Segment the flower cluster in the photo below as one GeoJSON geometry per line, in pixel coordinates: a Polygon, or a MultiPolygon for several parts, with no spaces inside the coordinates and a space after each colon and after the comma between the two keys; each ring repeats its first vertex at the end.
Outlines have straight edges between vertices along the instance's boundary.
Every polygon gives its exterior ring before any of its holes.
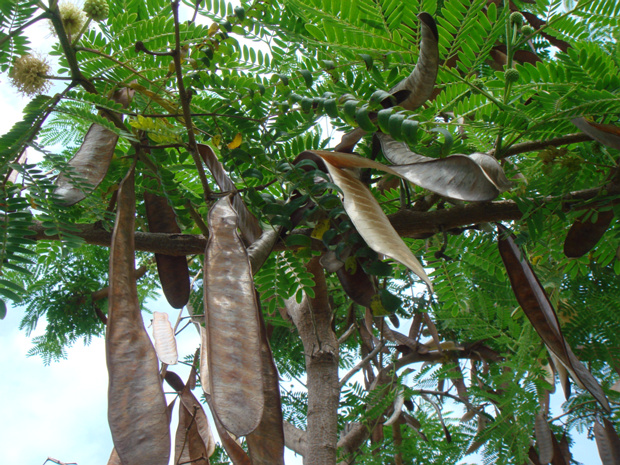
{"type": "Polygon", "coordinates": [[[60,14],[65,31],[69,37],[80,33],[86,22],[86,16],[83,10],[77,5],[70,2],[63,2],[58,5],[60,14]]]}
{"type": "Polygon", "coordinates": [[[86,0],[83,9],[87,16],[91,19],[95,21],[103,21],[108,17],[109,13],[109,8],[107,0],[86,0]]]}
{"type": "Polygon", "coordinates": [[[39,56],[28,54],[16,59],[9,74],[12,85],[25,95],[32,96],[45,92],[49,89],[50,84],[46,77],[50,71],[50,67],[49,63],[39,56]]]}

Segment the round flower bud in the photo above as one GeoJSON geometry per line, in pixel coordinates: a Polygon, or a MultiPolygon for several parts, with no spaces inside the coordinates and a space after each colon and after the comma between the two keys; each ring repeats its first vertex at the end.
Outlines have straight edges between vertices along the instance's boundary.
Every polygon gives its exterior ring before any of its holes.
{"type": "Polygon", "coordinates": [[[107,0],[86,0],[84,4],[83,10],[89,18],[95,21],[102,21],[108,18],[109,12],[109,6],[107,0]]]}
{"type": "Polygon", "coordinates": [[[528,36],[532,34],[534,34],[535,30],[532,26],[528,25],[525,25],[521,27],[521,33],[526,36],[528,36]]]}
{"type": "Polygon", "coordinates": [[[45,60],[38,56],[28,54],[16,59],[9,73],[9,77],[12,85],[18,89],[18,91],[25,95],[32,96],[42,93],[48,90],[50,86],[49,82],[45,76],[50,72],[50,66],[45,60]]]}
{"type": "Polygon", "coordinates": [[[480,93],[479,89],[483,89],[484,87],[484,81],[481,79],[477,78],[473,80],[472,79],[471,84],[476,87],[475,88],[471,90],[475,93],[480,93]]]}
{"type": "Polygon", "coordinates": [[[517,24],[515,25],[520,26],[524,23],[524,19],[523,15],[519,12],[513,12],[510,16],[510,20],[511,24],[517,24]]]}
{"type": "Polygon", "coordinates": [[[80,33],[86,21],[86,16],[79,6],[70,2],[63,2],[58,5],[62,21],[65,31],[70,37],[80,33]]]}
{"type": "Polygon", "coordinates": [[[510,68],[505,71],[505,80],[510,83],[513,83],[518,81],[519,77],[519,71],[513,68],[510,68]]]}

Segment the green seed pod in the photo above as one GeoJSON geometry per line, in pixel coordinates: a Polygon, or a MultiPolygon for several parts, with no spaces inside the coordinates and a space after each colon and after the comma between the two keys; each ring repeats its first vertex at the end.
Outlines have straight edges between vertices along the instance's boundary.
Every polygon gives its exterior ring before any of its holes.
{"type": "Polygon", "coordinates": [[[406,115],[396,113],[390,116],[388,123],[388,127],[389,133],[394,139],[400,140],[402,136],[401,131],[402,125],[406,115]]]}
{"type": "Polygon", "coordinates": [[[415,145],[417,142],[417,135],[419,124],[419,122],[414,120],[404,120],[401,126],[401,135],[405,142],[411,145],[415,145]]]}
{"type": "Polygon", "coordinates": [[[324,108],[327,115],[333,118],[335,118],[339,116],[339,114],[336,99],[334,98],[330,98],[324,101],[324,108]]]}
{"type": "Polygon", "coordinates": [[[358,124],[360,128],[368,132],[373,132],[377,130],[374,124],[371,120],[368,114],[368,106],[364,105],[356,111],[355,115],[355,119],[358,124]]]}
{"type": "Polygon", "coordinates": [[[312,99],[305,97],[301,99],[301,105],[302,111],[306,112],[307,113],[311,111],[312,107],[312,99]]]}
{"type": "Polygon", "coordinates": [[[380,128],[382,132],[388,134],[389,132],[389,120],[394,112],[393,108],[384,109],[379,111],[377,115],[377,120],[379,124],[379,128],[380,128]]]}
{"type": "Polygon", "coordinates": [[[243,21],[245,18],[245,10],[243,7],[239,6],[238,6],[234,8],[234,12],[237,17],[240,21],[243,21]]]}
{"type": "Polygon", "coordinates": [[[356,124],[355,116],[357,109],[357,105],[359,102],[355,100],[347,100],[344,105],[343,110],[344,118],[347,123],[353,126],[356,124]]]}

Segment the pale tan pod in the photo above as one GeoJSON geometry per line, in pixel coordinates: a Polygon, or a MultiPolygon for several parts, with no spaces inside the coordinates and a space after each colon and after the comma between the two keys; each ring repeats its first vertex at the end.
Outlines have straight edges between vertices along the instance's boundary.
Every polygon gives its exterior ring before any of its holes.
{"type": "Polygon", "coordinates": [[[153,332],[154,346],[158,357],[161,362],[172,366],[178,362],[178,357],[176,341],[173,329],[169,320],[167,312],[153,312],[153,320],[152,324],[153,332]]]}
{"type": "Polygon", "coordinates": [[[394,410],[392,414],[388,420],[384,422],[384,426],[391,426],[395,424],[398,420],[402,412],[402,408],[404,404],[404,392],[402,387],[399,387],[393,403],[394,410]]]}
{"type": "Polygon", "coordinates": [[[201,326],[200,329],[201,338],[200,355],[200,377],[202,388],[206,395],[210,395],[210,384],[207,351],[208,343],[207,336],[208,338],[208,333],[205,328],[206,327],[201,326]]]}

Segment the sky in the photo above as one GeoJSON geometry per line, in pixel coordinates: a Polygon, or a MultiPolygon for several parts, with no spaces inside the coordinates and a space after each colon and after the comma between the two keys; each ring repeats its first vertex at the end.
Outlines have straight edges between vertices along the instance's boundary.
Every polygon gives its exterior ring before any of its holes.
{"type": "MultiPolygon", "coordinates": [[[[68,351],[68,358],[45,366],[41,358],[26,356],[32,344],[24,332],[18,329],[23,310],[9,306],[6,318],[0,322],[0,394],[3,400],[0,405],[0,455],[2,464],[42,465],[49,457],[61,462],[82,465],[106,465],[113,445],[107,422],[107,375],[104,339],[94,339],[88,347],[78,343],[68,351]]],[[[6,75],[0,75],[0,134],[4,134],[15,123],[21,120],[21,109],[30,99],[20,97],[9,84],[6,75]]],[[[596,445],[582,434],[573,437],[578,442],[572,449],[575,459],[587,465],[600,465],[596,445]]],[[[190,325],[177,339],[180,359],[194,352],[199,343],[198,333],[190,325]]],[[[45,53],[49,48],[52,37],[46,24],[39,24],[32,36],[35,50],[45,53]]],[[[179,314],[167,304],[162,297],[147,304],[150,310],[168,312],[173,323],[179,314]]],[[[286,458],[287,465],[301,464],[301,459],[287,449],[286,458]]],[[[170,367],[184,379],[190,371],[185,367],[170,367]]],[[[561,399],[556,393],[553,404],[555,412],[560,412],[561,399]]],[[[43,333],[44,325],[43,321],[30,337],[43,333]]],[[[467,463],[482,463],[474,456],[467,459],[467,463]]],[[[150,322],[150,315],[143,314],[146,324],[150,322]]],[[[173,419],[172,436],[177,428],[173,419]]]]}

